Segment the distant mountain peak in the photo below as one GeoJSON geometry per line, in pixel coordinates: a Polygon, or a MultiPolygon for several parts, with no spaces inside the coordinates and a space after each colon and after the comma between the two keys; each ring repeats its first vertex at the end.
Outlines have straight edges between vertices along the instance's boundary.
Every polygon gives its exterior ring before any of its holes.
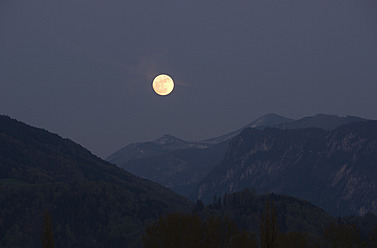
{"type": "Polygon", "coordinates": [[[168,145],[179,142],[180,143],[186,143],[186,142],[169,134],[167,134],[163,135],[163,136],[159,138],[154,141],[153,142],[153,143],[161,145],[168,145]]]}
{"type": "Polygon", "coordinates": [[[222,142],[229,140],[242,132],[244,129],[249,128],[257,128],[270,127],[292,122],[295,120],[273,113],[268,113],[258,118],[252,122],[245,126],[239,129],[221,136],[204,140],[203,143],[210,144],[214,144],[222,142]]]}
{"type": "Polygon", "coordinates": [[[272,126],[290,122],[294,121],[294,120],[274,113],[268,113],[258,118],[244,127],[244,128],[249,127],[255,127],[272,126]]]}

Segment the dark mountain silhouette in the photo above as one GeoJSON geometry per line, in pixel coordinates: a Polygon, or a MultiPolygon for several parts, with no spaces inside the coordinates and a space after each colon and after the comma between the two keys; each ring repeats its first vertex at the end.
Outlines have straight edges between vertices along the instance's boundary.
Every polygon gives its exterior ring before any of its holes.
{"type": "Polygon", "coordinates": [[[232,138],[239,134],[245,129],[250,127],[262,129],[268,127],[275,127],[283,129],[287,129],[311,127],[316,127],[326,129],[332,129],[343,124],[365,120],[357,117],[342,117],[320,114],[315,116],[303,118],[297,121],[275,114],[266,114],[245,126],[237,130],[221,136],[201,141],[184,141],[170,135],[166,135],[152,142],[136,143],[127,146],[109,156],[107,160],[132,173],[143,178],[149,179],[168,187],[192,200],[197,200],[197,188],[198,184],[214,166],[223,160],[229,143],[232,138]]]}
{"type": "MultiPolygon", "coordinates": [[[[226,195],[221,198],[216,198],[206,207],[198,201],[195,205],[173,192],[155,183],[137,177],[91,154],[88,150],[73,142],[41,129],[35,128],[4,116],[0,117],[0,247],[41,247],[42,220],[46,209],[51,215],[56,247],[141,247],[141,237],[144,227],[154,222],[157,218],[170,213],[194,213],[205,219],[215,216],[231,218],[241,229],[258,233],[261,214],[266,201],[275,202],[277,219],[280,231],[285,232],[300,231],[315,239],[333,218],[321,209],[306,201],[287,196],[274,194],[257,195],[254,191],[246,190],[226,195]]],[[[363,233],[369,233],[375,225],[377,216],[368,214],[363,217],[349,217],[339,220],[345,223],[355,223],[363,233]]],[[[173,151],[181,154],[175,155],[185,157],[185,149],[173,151]]],[[[349,147],[349,142],[344,142],[341,147],[349,147]]],[[[365,126],[364,131],[369,134],[369,129],[365,126]]],[[[258,132],[265,132],[270,129],[258,130],[258,132]]],[[[368,153],[371,149],[361,149],[368,153]]],[[[242,135],[251,130],[247,129],[242,135]]],[[[343,134],[339,131],[338,136],[343,134]]]]}
{"type": "Polygon", "coordinates": [[[73,142],[41,129],[32,127],[5,116],[0,116],[0,247],[41,247],[42,217],[45,210],[50,212],[55,233],[55,243],[57,247],[140,247],[141,241],[140,236],[143,231],[144,225],[164,214],[173,212],[188,211],[192,208],[192,203],[170,190],[150,181],[138,178],[120,168],[101,159],[91,154],[88,150],[73,142]]]}
{"type": "Polygon", "coordinates": [[[198,198],[209,201],[215,195],[221,195],[227,192],[233,192],[248,187],[253,187],[259,192],[272,192],[290,195],[311,201],[333,215],[344,215],[353,214],[362,215],[367,212],[377,213],[377,169],[376,165],[377,157],[377,121],[364,121],[343,125],[331,131],[317,128],[295,129],[288,129],[266,128],[262,130],[248,128],[232,140],[224,160],[215,167],[211,171],[200,184],[198,192],[198,198]]]}
{"type": "MultiPolygon", "coordinates": [[[[271,194],[260,196],[249,190],[226,195],[221,199],[216,197],[213,203],[206,207],[199,203],[195,205],[168,189],[150,181],[139,178],[93,155],[87,150],[74,142],[42,129],[32,127],[5,116],[0,116],[0,247],[41,247],[42,218],[46,210],[51,214],[56,247],[141,247],[141,237],[144,227],[163,215],[176,212],[187,213],[195,212],[205,219],[211,215],[231,217],[241,228],[257,232],[260,216],[264,202],[273,200],[276,204],[278,221],[282,231],[292,231],[299,230],[315,237],[331,218],[324,211],[305,201],[286,196],[271,194]]],[[[340,128],[334,131],[332,149],[347,153],[353,146],[358,148],[364,163],[368,164],[370,154],[376,146],[372,141],[375,134],[365,122],[362,135],[358,136],[358,127],[349,126],[345,131],[340,128]],[[344,138],[344,134],[353,134],[344,138]]],[[[186,146],[185,142],[166,135],[156,143],[168,150],[169,145],[173,148],[168,153],[160,155],[162,164],[167,154],[188,161],[193,165],[212,160],[208,154],[218,154],[223,143],[209,145],[205,148],[197,147],[174,149],[178,146],[186,146]]],[[[230,158],[232,153],[243,154],[247,149],[242,144],[247,141],[250,130],[262,133],[277,129],[266,128],[261,130],[247,129],[232,141],[231,148],[240,143],[238,151],[229,150],[226,159],[230,158]]],[[[350,217],[341,221],[352,223],[356,223],[368,232],[374,224],[376,217],[370,214],[365,217],[350,217]]],[[[342,183],[349,173],[347,168],[343,176],[338,176],[337,182],[342,183]]],[[[375,174],[369,174],[370,178],[363,177],[369,186],[374,187],[370,180],[375,174]]],[[[366,200],[369,193],[365,192],[358,201],[366,200]]],[[[361,165],[358,170],[350,170],[354,172],[365,173],[361,165]]],[[[317,129],[309,129],[316,132],[314,136],[319,132],[332,133],[317,129]]],[[[301,130],[279,130],[284,132],[305,131],[301,130]]],[[[142,159],[152,159],[157,157],[150,156],[142,159]]]]}

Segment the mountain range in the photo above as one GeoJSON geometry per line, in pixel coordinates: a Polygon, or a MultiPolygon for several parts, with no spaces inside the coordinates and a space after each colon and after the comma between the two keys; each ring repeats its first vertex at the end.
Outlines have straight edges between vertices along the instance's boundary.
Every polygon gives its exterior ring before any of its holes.
{"type": "MultiPolygon", "coordinates": [[[[320,114],[295,120],[275,114],[270,113],[263,116],[255,120],[244,127],[220,136],[200,141],[185,141],[177,138],[170,135],[166,135],[152,142],[137,143],[131,144],[110,155],[107,160],[136,175],[159,183],[187,197],[193,201],[199,198],[206,201],[214,195],[203,197],[203,186],[198,192],[198,187],[210,171],[224,159],[229,147],[230,141],[244,130],[250,128],[254,128],[262,130],[268,127],[272,127],[283,130],[290,129],[321,128],[319,129],[332,130],[342,125],[358,122],[367,121],[358,117],[349,116],[345,117],[340,117],[333,115],[320,114]]],[[[216,192],[210,192],[207,194],[216,194],[216,192]]]]}
{"type": "MultiPolygon", "coordinates": [[[[321,209],[307,201],[274,193],[259,195],[253,190],[248,189],[233,193],[221,194],[223,180],[207,191],[209,196],[214,193],[224,198],[212,196],[213,202],[206,206],[199,200],[194,204],[166,187],[136,176],[116,166],[97,157],[78,144],[42,129],[33,127],[6,116],[0,116],[0,247],[41,247],[42,222],[44,211],[51,213],[56,247],[142,247],[141,239],[145,226],[155,222],[159,217],[172,213],[195,213],[205,220],[211,216],[230,217],[241,229],[259,233],[259,223],[265,202],[275,201],[277,218],[280,230],[284,232],[301,231],[314,238],[321,235],[323,228],[335,219],[321,209]]],[[[237,163],[249,166],[243,159],[253,155],[253,147],[262,148],[262,152],[276,154],[285,149],[288,156],[294,154],[295,149],[286,149],[288,147],[310,148],[314,144],[313,153],[320,151],[319,156],[325,154],[319,147],[329,136],[332,145],[328,155],[336,162],[356,147],[357,159],[351,161],[358,161],[337,172],[334,189],[329,196],[340,189],[336,187],[351,183],[355,192],[348,192],[353,200],[344,203],[349,205],[359,207],[356,201],[365,202],[368,208],[372,193],[362,188],[366,185],[373,190],[374,166],[368,162],[377,160],[370,154],[375,154],[375,122],[371,121],[344,125],[333,130],[307,129],[247,128],[229,141],[224,153],[224,158],[210,170],[200,183],[200,189],[207,183],[222,177],[223,172],[230,175],[228,165],[234,162],[233,169],[244,168],[237,163]],[[298,145],[289,145],[291,140],[298,140],[298,145]],[[280,142],[286,142],[274,148],[270,145],[280,142]],[[266,136],[277,140],[271,143],[266,136]],[[303,139],[306,135],[314,141],[303,139]],[[365,176],[367,170],[370,174],[365,176]]],[[[196,159],[189,156],[198,156],[198,161],[212,160],[207,156],[211,148],[213,154],[217,154],[224,142],[215,143],[193,142],[178,141],[170,136],[166,136],[155,143],[166,148],[159,156],[180,156],[194,164],[196,159]]],[[[362,233],[370,233],[377,220],[375,215],[369,214],[362,217],[351,217],[340,219],[342,223],[356,223],[362,233]]],[[[234,183],[238,181],[245,181],[238,178],[227,177],[232,185],[243,187],[234,183]]],[[[266,181],[270,180],[269,173],[263,173],[266,181]]],[[[271,179],[271,187],[275,187],[278,183],[271,179]]],[[[257,184],[245,185],[259,189],[257,184]]],[[[314,158],[310,154],[302,158],[314,158]]],[[[151,162],[156,156],[150,156],[151,162]]],[[[330,197],[328,204],[332,204],[330,197]]]]}
{"type": "Polygon", "coordinates": [[[258,192],[271,192],[290,195],[308,200],[324,209],[329,213],[336,216],[356,214],[362,215],[368,212],[377,213],[377,121],[363,121],[344,125],[332,130],[326,130],[317,128],[289,129],[266,128],[262,130],[249,128],[244,131],[232,140],[224,160],[213,168],[201,182],[198,191],[198,199],[210,200],[214,194],[219,195],[229,192],[238,191],[246,187],[252,187],[258,192]]]}
{"type": "Polygon", "coordinates": [[[123,148],[110,155],[106,160],[136,175],[159,183],[185,196],[194,201],[197,199],[197,188],[198,184],[216,164],[220,162],[224,157],[229,144],[230,139],[242,132],[245,128],[252,127],[260,127],[280,124],[293,121],[291,119],[274,114],[268,114],[237,130],[221,136],[200,141],[185,141],[170,135],[166,135],[152,142],[134,143],[123,148]]]}

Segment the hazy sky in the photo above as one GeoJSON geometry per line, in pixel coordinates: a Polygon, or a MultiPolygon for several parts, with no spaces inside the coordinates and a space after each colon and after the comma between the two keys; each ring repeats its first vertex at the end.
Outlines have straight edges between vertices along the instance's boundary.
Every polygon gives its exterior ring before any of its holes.
{"type": "Polygon", "coordinates": [[[293,118],[298,118],[319,113],[358,116],[377,120],[377,1],[371,0],[216,0],[119,0],[115,1],[75,0],[26,0],[0,0],[0,113],[48,130],[78,142],[99,156],[104,157],[130,143],[155,139],[167,133],[186,140],[199,140],[216,136],[238,129],[264,114],[272,112],[293,118]],[[160,73],[167,73],[177,82],[173,93],[166,97],[157,96],[151,89],[152,78],[160,73]]]}

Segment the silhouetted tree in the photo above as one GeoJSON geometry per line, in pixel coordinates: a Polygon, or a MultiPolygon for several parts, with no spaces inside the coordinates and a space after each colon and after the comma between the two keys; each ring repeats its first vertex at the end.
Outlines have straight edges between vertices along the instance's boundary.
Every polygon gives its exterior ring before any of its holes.
{"type": "Polygon", "coordinates": [[[228,244],[231,240],[233,236],[239,234],[236,224],[228,218],[221,219],[220,217],[216,217],[210,216],[203,226],[206,241],[204,247],[213,248],[227,247],[228,244]]]}
{"type": "MultiPolygon", "coordinates": [[[[238,247],[231,245],[231,241],[239,238],[242,242],[242,237],[238,237],[240,233],[237,228],[236,224],[227,218],[223,219],[216,217],[210,217],[206,220],[201,220],[197,215],[177,214],[171,214],[166,217],[162,217],[156,222],[146,227],[143,237],[143,242],[144,248],[199,248],[203,247],[208,248],[225,248],[238,247]]],[[[249,236],[247,240],[252,240],[249,236]]],[[[249,246],[241,246],[244,247],[251,247],[249,246]]]]}
{"type": "Polygon", "coordinates": [[[369,246],[367,247],[376,248],[377,248],[377,224],[376,224],[373,229],[371,233],[369,233],[368,238],[368,244],[369,246]]]}
{"type": "Polygon", "coordinates": [[[215,196],[214,194],[213,203],[209,205],[210,210],[211,209],[215,209],[220,210],[221,208],[222,203],[221,202],[221,197],[217,198],[216,194],[215,196]]]}
{"type": "Polygon", "coordinates": [[[193,210],[194,214],[195,213],[201,212],[204,208],[205,206],[201,200],[197,200],[197,201],[193,210]]]}
{"type": "Polygon", "coordinates": [[[145,230],[145,234],[143,236],[143,244],[145,248],[152,248],[195,247],[200,247],[203,241],[202,234],[202,224],[200,218],[196,215],[191,216],[186,214],[172,214],[165,217],[161,217],[158,221],[153,224],[148,226],[145,230]]]}
{"type": "Polygon", "coordinates": [[[346,225],[335,223],[331,223],[324,231],[324,240],[329,244],[327,245],[331,248],[360,248],[365,247],[365,245],[361,238],[360,233],[360,232],[355,225],[346,225]]]}
{"type": "Polygon", "coordinates": [[[45,211],[43,218],[43,222],[42,241],[42,248],[53,248],[54,246],[54,234],[52,224],[52,218],[48,211],[45,211]]]}
{"type": "Polygon", "coordinates": [[[276,210],[275,205],[273,201],[269,202],[270,201],[266,201],[265,206],[265,208],[262,214],[260,226],[260,236],[261,248],[274,248],[278,247],[278,243],[279,231],[276,216],[276,210]]]}

